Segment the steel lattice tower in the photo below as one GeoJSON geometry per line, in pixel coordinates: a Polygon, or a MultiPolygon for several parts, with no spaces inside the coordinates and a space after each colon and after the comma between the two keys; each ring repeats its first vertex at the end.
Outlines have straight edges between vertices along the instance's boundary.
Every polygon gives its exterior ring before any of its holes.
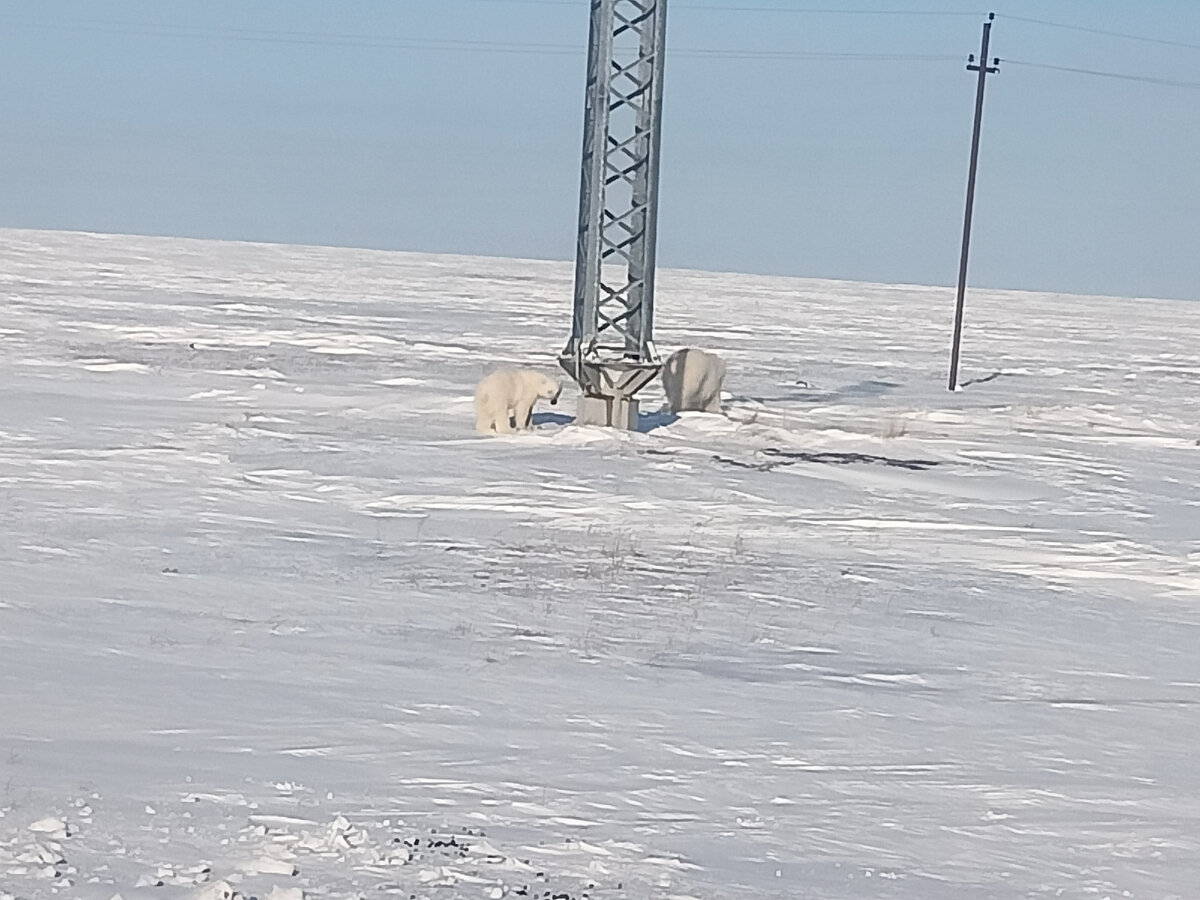
{"type": "Polygon", "coordinates": [[[638,403],[632,397],[656,376],[661,365],[653,341],[652,332],[666,7],[668,0],[591,0],[591,12],[572,334],[559,362],[583,390],[577,422],[636,428],[638,403]]]}

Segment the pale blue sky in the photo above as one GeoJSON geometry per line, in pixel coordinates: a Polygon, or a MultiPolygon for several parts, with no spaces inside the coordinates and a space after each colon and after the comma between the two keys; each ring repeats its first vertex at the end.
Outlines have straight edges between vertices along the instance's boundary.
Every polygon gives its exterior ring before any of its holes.
{"type": "MultiPolygon", "coordinates": [[[[574,248],[588,3],[584,0],[355,0],[0,0],[0,225],[191,236],[570,259],[574,248]]],[[[993,4],[939,0],[672,0],[669,19],[659,263],[666,266],[947,285],[956,279],[974,87],[965,65],[989,8],[997,13],[992,53],[1008,59],[1155,77],[1200,85],[1200,3],[1181,0],[998,0],[993,4]],[[913,60],[700,57],[695,49],[946,56],[913,60]],[[1176,44],[1136,41],[1019,20],[1022,16],[1162,39],[1176,44]],[[903,15],[796,12],[814,7],[906,11],[903,15]]],[[[988,80],[971,285],[1200,299],[1200,90],[1013,65],[988,80]]]]}

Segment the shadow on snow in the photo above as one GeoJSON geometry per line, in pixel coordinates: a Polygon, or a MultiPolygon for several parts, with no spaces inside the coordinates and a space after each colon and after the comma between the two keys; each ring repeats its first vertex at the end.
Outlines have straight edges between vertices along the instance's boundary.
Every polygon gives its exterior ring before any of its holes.
{"type": "MultiPolygon", "coordinates": [[[[679,420],[679,416],[663,411],[658,411],[649,413],[640,413],[638,417],[637,432],[646,433],[673,424],[679,420]]],[[[575,417],[555,412],[535,412],[532,417],[532,425],[537,426],[547,425],[560,426],[575,424],[575,417]]]]}

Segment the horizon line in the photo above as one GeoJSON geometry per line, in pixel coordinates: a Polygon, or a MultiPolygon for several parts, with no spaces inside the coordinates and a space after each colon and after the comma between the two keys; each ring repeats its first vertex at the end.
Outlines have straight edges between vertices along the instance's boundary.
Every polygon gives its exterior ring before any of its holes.
{"type": "MultiPolygon", "coordinates": [[[[236,244],[255,246],[339,250],[532,262],[573,266],[574,259],[542,256],[506,255],[492,253],[413,249],[392,246],[352,244],[299,242],[277,239],[220,237],[152,232],[105,231],[85,228],[55,228],[0,225],[0,232],[12,232],[77,235],[91,237],[121,238],[120,237],[236,244]]],[[[867,285],[875,287],[913,288],[954,291],[957,285],[901,281],[893,282],[871,279],[789,273],[748,271],[739,269],[714,269],[660,264],[656,270],[715,275],[730,275],[867,285]]],[[[1151,294],[1128,295],[1080,291],[1063,291],[1043,288],[1005,287],[968,283],[966,291],[981,291],[1003,293],[1051,295],[1069,297],[1143,301],[1198,302],[1200,297],[1174,296],[1151,294]]]]}

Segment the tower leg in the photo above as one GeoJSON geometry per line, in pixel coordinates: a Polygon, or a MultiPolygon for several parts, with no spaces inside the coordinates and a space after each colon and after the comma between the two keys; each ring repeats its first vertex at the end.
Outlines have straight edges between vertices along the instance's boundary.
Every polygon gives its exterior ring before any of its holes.
{"type": "Polygon", "coordinates": [[[609,427],[632,431],[638,430],[639,401],[633,398],[617,396],[592,396],[582,395],[579,400],[576,424],[609,427]]]}

